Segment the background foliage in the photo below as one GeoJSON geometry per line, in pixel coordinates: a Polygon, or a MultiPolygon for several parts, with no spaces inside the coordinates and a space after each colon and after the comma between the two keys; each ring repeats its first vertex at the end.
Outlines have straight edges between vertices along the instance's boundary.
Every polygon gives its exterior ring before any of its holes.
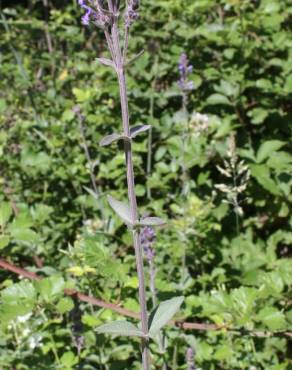
{"type": "MultiPolygon", "coordinates": [[[[155,245],[157,274],[156,283],[159,301],[183,294],[186,299],[180,314],[190,321],[214,323],[247,330],[291,331],[292,317],[290,287],[292,270],[289,247],[291,243],[291,136],[292,56],[291,27],[292,3],[286,0],[154,0],[143,0],[140,18],[133,30],[130,48],[133,55],[144,48],[145,52],[129,71],[128,83],[132,123],[153,124],[153,172],[146,177],[147,134],[134,145],[138,200],[143,212],[151,212],[168,219],[168,225],[159,231],[155,245]],[[181,52],[186,52],[194,68],[191,78],[195,87],[190,96],[189,111],[208,114],[210,124],[202,130],[193,117],[189,121],[189,134],[185,151],[185,162],[188,172],[188,200],[182,195],[183,181],[181,169],[183,121],[181,98],[177,85],[178,74],[177,65],[181,52]],[[239,194],[243,213],[236,228],[236,216],[232,207],[223,201],[227,195],[214,186],[230,181],[215,166],[224,166],[230,134],[235,132],[238,157],[247,165],[251,174],[245,192],[239,194]],[[187,273],[181,267],[185,249],[187,273]],[[145,183],[151,191],[151,200],[147,196],[145,183]]],[[[116,78],[108,68],[97,64],[95,58],[105,53],[104,41],[99,31],[86,29],[80,25],[80,9],[74,1],[45,1],[31,0],[27,2],[1,2],[0,75],[0,248],[2,257],[45,277],[44,281],[32,283],[1,270],[0,343],[0,369],[139,369],[139,341],[127,338],[110,338],[94,333],[94,327],[119,316],[110,311],[75,302],[62,294],[65,287],[74,287],[97,297],[137,311],[137,284],[133,251],[127,231],[107,206],[105,195],[109,193],[120,198],[126,197],[123,151],[113,147],[104,151],[98,144],[102,136],[120,128],[120,114],[116,78]],[[98,196],[94,196],[88,162],[84,149],[85,140],[92,160],[98,196]],[[72,110],[78,103],[85,118],[83,128],[72,110]],[[76,345],[82,335],[79,355],[76,345]]],[[[236,335],[229,331],[193,332],[167,328],[167,358],[170,369],[187,369],[185,354],[187,346],[195,347],[197,367],[203,369],[288,369],[291,349],[285,337],[255,338],[249,335],[236,335]]],[[[156,369],[161,368],[161,357],[154,342],[152,348],[156,369]]]]}

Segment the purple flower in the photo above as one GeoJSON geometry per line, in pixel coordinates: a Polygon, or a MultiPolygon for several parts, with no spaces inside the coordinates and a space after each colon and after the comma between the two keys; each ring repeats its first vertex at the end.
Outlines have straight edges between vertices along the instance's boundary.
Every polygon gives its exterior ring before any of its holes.
{"type": "Polygon", "coordinates": [[[134,23],[138,18],[138,11],[137,11],[139,7],[139,0],[130,0],[127,5],[124,15],[124,18],[126,27],[130,27],[132,23],[134,23]]]}
{"type": "Polygon", "coordinates": [[[194,358],[195,356],[195,352],[193,348],[191,347],[190,346],[187,350],[186,354],[187,370],[196,370],[195,362],[194,358]]]}
{"type": "Polygon", "coordinates": [[[179,88],[185,93],[190,92],[193,88],[193,82],[189,80],[188,79],[188,75],[192,73],[193,69],[193,66],[189,64],[189,61],[186,54],[184,53],[180,56],[178,68],[180,76],[178,83],[179,88]]]}
{"type": "Polygon", "coordinates": [[[90,18],[92,14],[92,10],[89,8],[86,13],[86,14],[82,16],[82,24],[85,25],[89,25],[90,21],[90,18]]]}
{"type": "Polygon", "coordinates": [[[147,226],[143,228],[140,234],[140,237],[141,245],[144,251],[146,257],[149,262],[154,260],[155,253],[152,247],[155,240],[156,236],[154,229],[148,226],[147,226]]]}
{"type": "Polygon", "coordinates": [[[78,3],[81,8],[86,10],[85,16],[84,14],[82,17],[82,24],[87,25],[89,25],[90,19],[93,13],[93,10],[87,5],[86,4],[86,0],[78,0],[78,3]]]}
{"type": "Polygon", "coordinates": [[[95,6],[95,2],[88,0],[78,0],[78,3],[80,7],[86,11],[86,12],[82,17],[82,24],[87,26],[91,22],[92,22],[99,27],[104,27],[109,24],[111,19],[109,15],[105,13],[105,11],[101,8],[99,6],[95,6]]]}

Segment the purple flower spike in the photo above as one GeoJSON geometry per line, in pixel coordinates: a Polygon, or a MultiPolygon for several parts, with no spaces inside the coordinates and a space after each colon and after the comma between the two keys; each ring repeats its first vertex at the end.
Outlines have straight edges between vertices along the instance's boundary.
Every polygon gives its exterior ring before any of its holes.
{"type": "Polygon", "coordinates": [[[154,229],[148,226],[143,228],[140,235],[141,245],[144,251],[146,257],[149,262],[153,261],[155,254],[155,253],[152,247],[153,244],[156,236],[154,229]]]}
{"type": "Polygon", "coordinates": [[[101,28],[105,28],[106,26],[110,25],[111,19],[111,18],[103,9],[96,5],[93,1],[89,0],[78,0],[78,5],[79,3],[80,7],[86,11],[85,13],[82,17],[82,24],[87,26],[91,22],[97,26],[101,28]]]}
{"type": "Polygon", "coordinates": [[[195,359],[195,352],[193,348],[191,347],[190,346],[187,350],[186,355],[187,366],[187,370],[196,370],[195,359]]]}
{"type": "Polygon", "coordinates": [[[129,0],[124,14],[124,18],[126,27],[130,27],[138,18],[138,11],[137,11],[139,7],[139,0],[129,0]]]}
{"type": "Polygon", "coordinates": [[[180,77],[178,81],[178,86],[181,91],[182,91],[183,95],[183,102],[185,106],[186,106],[188,99],[188,95],[193,88],[194,88],[193,83],[192,81],[188,80],[188,75],[192,73],[193,69],[193,66],[189,64],[189,61],[186,54],[182,53],[179,60],[178,68],[180,77]]]}
{"type": "Polygon", "coordinates": [[[193,67],[192,65],[189,65],[189,62],[186,54],[184,53],[183,53],[180,58],[178,67],[180,76],[179,85],[182,90],[188,90],[192,89],[192,84],[189,83],[191,82],[187,80],[188,75],[191,73],[192,73],[193,67]]]}
{"type": "Polygon", "coordinates": [[[90,21],[90,17],[92,12],[89,8],[89,11],[88,9],[86,13],[82,18],[82,24],[85,25],[89,25],[90,21]]]}

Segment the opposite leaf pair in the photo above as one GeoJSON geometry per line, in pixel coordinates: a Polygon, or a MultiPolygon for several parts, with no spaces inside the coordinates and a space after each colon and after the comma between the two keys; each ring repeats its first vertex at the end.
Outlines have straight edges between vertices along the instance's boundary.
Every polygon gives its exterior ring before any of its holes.
{"type": "Polygon", "coordinates": [[[127,136],[123,134],[114,133],[106,136],[100,141],[100,146],[106,146],[111,144],[114,142],[121,140],[130,141],[137,136],[137,135],[150,129],[151,126],[149,125],[138,125],[140,126],[136,126],[130,129],[130,136],[127,136]]]}
{"type": "Polygon", "coordinates": [[[97,329],[97,333],[127,336],[148,337],[155,338],[163,326],[165,326],[178,311],[183,303],[184,297],[180,296],[181,297],[176,297],[161,303],[151,312],[149,319],[149,332],[146,336],[140,329],[130,322],[126,321],[115,321],[105,324],[101,326],[97,329]]]}
{"type": "Polygon", "coordinates": [[[160,226],[166,223],[161,218],[155,217],[146,217],[139,220],[134,220],[132,214],[130,206],[127,204],[117,200],[114,198],[110,196],[108,196],[108,201],[110,205],[112,208],[116,213],[128,226],[133,227],[155,226],[160,226]]]}

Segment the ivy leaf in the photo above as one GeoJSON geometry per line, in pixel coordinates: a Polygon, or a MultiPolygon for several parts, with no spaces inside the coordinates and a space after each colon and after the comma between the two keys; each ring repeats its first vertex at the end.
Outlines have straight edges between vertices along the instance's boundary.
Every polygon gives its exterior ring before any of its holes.
{"type": "Polygon", "coordinates": [[[158,217],[147,217],[140,220],[139,225],[144,226],[160,226],[165,224],[166,222],[162,219],[158,217]]]}
{"type": "Polygon", "coordinates": [[[128,204],[122,202],[117,200],[110,196],[108,196],[108,201],[111,207],[116,213],[125,223],[130,225],[134,225],[134,220],[132,219],[132,215],[131,210],[128,204]]]}
{"type": "Polygon", "coordinates": [[[137,135],[150,129],[151,127],[151,125],[141,125],[134,127],[130,129],[130,134],[131,138],[135,138],[137,135]]]}
{"type": "Polygon", "coordinates": [[[184,296],[179,296],[181,297],[176,297],[165,301],[160,303],[152,312],[149,319],[150,326],[149,333],[151,337],[155,337],[158,333],[161,328],[177,313],[181,306],[184,300],[184,296]]]}
{"type": "Polygon", "coordinates": [[[126,321],[114,321],[109,323],[108,323],[101,326],[97,328],[97,333],[102,334],[100,333],[107,334],[117,335],[128,336],[133,336],[144,337],[144,333],[140,330],[134,325],[130,322],[126,321]]]}

